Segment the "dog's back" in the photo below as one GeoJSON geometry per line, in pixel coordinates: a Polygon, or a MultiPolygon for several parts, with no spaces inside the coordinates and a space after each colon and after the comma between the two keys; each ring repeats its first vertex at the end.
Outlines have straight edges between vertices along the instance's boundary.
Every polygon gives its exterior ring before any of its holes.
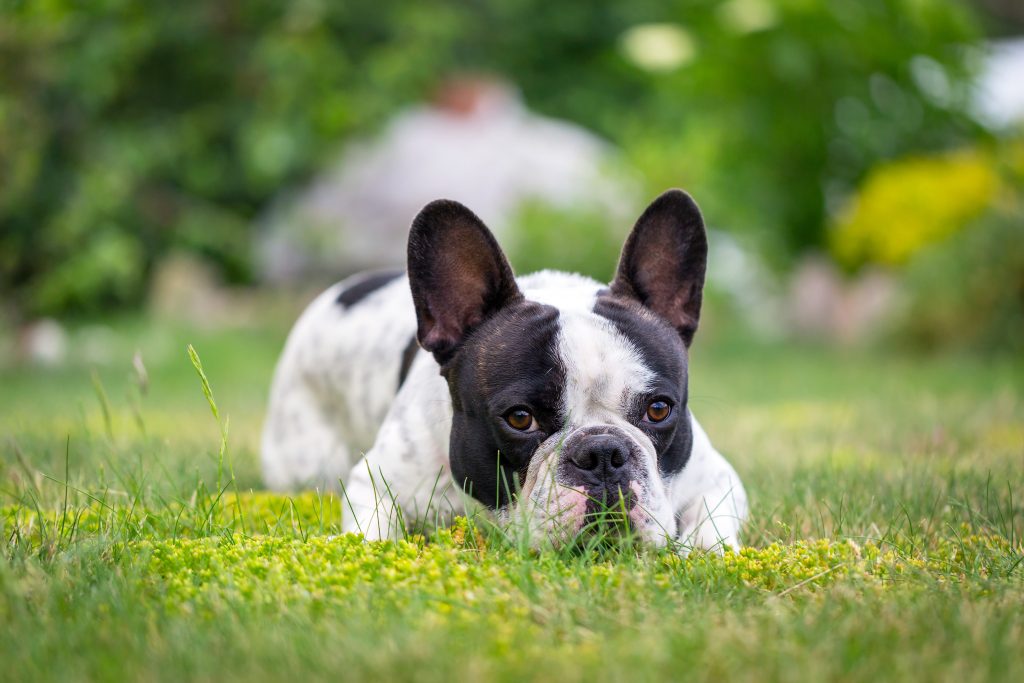
{"type": "MultiPolygon", "coordinates": [[[[438,367],[430,355],[422,351],[416,340],[416,316],[407,277],[400,271],[359,273],[329,288],[307,307],[291,331],[274,375],[262,441],[262,463],[266,484],[277,491],[302,489],[337,490],[356,462],[374,445],[379,429],[417,358],[430,367],[419,381],[438,381],[438,367]]],[[[568,310],[586,304],[601,286],[586,277],[544,270],[518,279],[530,296],[568,310]]],[[[447,391],[441,390],[436,400],[448,402],[447,391]]]]}
{"type": "Polygon", "coordinates": [[[328,289],[308,306],[290,333],[274,375],[267,418],[262,437],[262,461],[265,481],[272,489],[287,490],[302,488],[338,489],[340,480],[371,445],[400,385],[419,349],[415,341],[416,319],[407,278],[400,271],[357,274],[328,289]]]}

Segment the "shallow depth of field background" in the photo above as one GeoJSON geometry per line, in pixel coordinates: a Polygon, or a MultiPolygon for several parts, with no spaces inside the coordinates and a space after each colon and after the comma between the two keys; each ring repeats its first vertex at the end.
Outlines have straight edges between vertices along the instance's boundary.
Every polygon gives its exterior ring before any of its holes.
{"type": "Polygon", "coordinates": [[[1007,681],[1023,674],[1024,392],[1024,10],[1014,0],[750,0],[605,3],[487,0],[471,3],[374,2],[52,2],[0,3],[0,662],[12,680],[278,679],[291,676],[419,679],[662,679],[670,677],[794,680],[903,678],[1007,681]],[[669,186],[689,190],[703,210],[712,240],[705,309],[693,350],[691,406],[752,494],[747,554],[678,562],[661,554],[533,555],[463,528],[400,545],[358,546],[339,539],[337,501],[262,493],[257,444],[273,365],[295,316],[319,289],[361,268],[401,264],[408,223],[422,203],[441,195],[463,200],[494,228],[518,273],[553,266],[609,280],[623,239],[645,204],[669,186]],[[185,348],[194,345],[216,402],[216,417],[185,348]]]}

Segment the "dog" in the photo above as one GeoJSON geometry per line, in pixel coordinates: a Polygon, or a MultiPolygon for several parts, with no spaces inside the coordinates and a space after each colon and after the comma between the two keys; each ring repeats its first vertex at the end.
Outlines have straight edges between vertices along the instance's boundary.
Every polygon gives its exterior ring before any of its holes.
{"type": "Polygon", "coordinates": [[[703,218],[695,202],[680,189],[660,195],[641,215],[625,242],[614,278],[609,286],[576,274],[545,271],[517,278],[488,227],[466,207],[449,199],[430,202],[413,220],[408,242],[407,271],[358,274],[328,289],[305,310],[290,333],[274,376],[262,442],[262,464],[266,484],[276,490],[343,488],[343,528],[371,539],[396,538],[412,520],[444,520],[482,504],[500,524],[521,524],[532,544],[561,546],[579,538],[601,510],[621,510],[625,526],[650,545],[718,550],[740,547],[739,530],[748,510],[746,493],[736,472],[713,445],[688,408],[688,351],[698,326],[708,250],[703,218]]]}

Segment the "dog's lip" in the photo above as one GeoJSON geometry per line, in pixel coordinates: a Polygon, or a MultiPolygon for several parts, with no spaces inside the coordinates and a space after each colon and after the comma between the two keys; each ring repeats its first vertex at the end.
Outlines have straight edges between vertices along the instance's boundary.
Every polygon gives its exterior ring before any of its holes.
{"type": "Polygon", "coordinates": [[[606,512],[615,513],[632,511],[639,503],[640,497],[638,491],[631,486],[624,489],[620,488],[614,493],[607,490],[587,490],[587,514],[606,512]],[[609,500],[607,494],[611,494],[613,499],[609,500]]]}
{"type": "Polygon", "coordinates": [[[577,519],[578,528],[581,532],[589,527],[602,526],[607,526],[606,522],[625,523],[625,527],[632,531],[639,531],[647,529],[656,523],[655,518],[648,508],[645,485],[641,482],[636,480],[630,480],[627,495],[617,504],[603,505],[592,495],[588,495],[586,509],[577,519]]]}
{"type": "Polygon", "coordinates": [[[608,491],[580,485],[559,484],[559,495],[548,506],[549,510],[565,521],[571,521],[579,529],[588,525],[601,518],[619,518],[627,522],[640,522],[649,517],[643,504],[643,490],[637,481],[631,481],[628,487],[619,490],[625,495],[616,496],[614,500],[608,501],[608,491]]]}

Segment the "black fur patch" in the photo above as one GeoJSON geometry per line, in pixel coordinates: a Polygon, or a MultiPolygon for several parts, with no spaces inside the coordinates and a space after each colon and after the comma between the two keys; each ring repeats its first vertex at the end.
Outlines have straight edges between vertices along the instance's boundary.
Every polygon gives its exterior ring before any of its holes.
{"type": "Polygon", "coordinates": [[[361,301],[374,292],[404,275],[402,270],[388,270],[369,274],[358,282],[342,291],[335,301],[344,308],[350,308],[361,301]]]}
{"type": "Polygon", "coordinates": [[[398,380],[398,388],[401,388],[407,377],[417,353],[421,348],[414,334],[403,352],[401,362],[398,380]]]}
{"type": "Polygon", "coordinates": [[[449,455],[453,479],[479,501],[492,508],[506,505],[518,482],[523,483],[530,462],[538,446],[548,437],[562,429],[561,404],[566,374],[557,350],[559,312],[555,307],[524,301],[505,307],[471,334],[453,360],[444,370],[452,396],[453,422],[449,455]],[[539,428],[533,432],[518,432],[507,425],[503,417],[516,407],[526,408],[533,415],[539,428]]]}

